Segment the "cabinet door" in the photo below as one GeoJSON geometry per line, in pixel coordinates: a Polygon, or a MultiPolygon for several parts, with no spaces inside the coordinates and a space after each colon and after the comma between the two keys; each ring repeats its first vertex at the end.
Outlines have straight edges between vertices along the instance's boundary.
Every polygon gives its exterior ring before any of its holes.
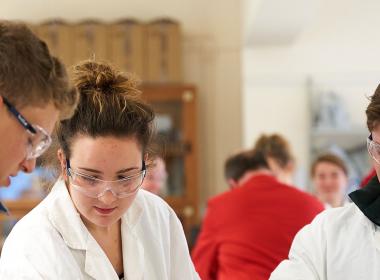
{"type": "Polygon", "coordinates": [[[35,25],[33,29],[40,39],[42,39],[48,46],[51,53],[61,59],[63,63],[67,66],[71,66],[74,62],[73,57],[73,45],[72,47],[73,36],[72,32],[73,30],[71,25],[62,21],[52,20],[36,26],[35,25]]]}
{"type": "Polygon", "coordinates": [[[107,41],[108,43],[107,33],[108,25],[97,21],[87,20],[89,21],[84,21],[77,24],[73,27],[73,31],[74,41],[72,42],[74,50],[74,62],[77,63],[84,60],[93,59],[97,61],[107,60],[108,56],[107,41]]]}
{"type": "Polygon", "coordinates": [[[198,181],[196,161],[196,95],[195,88],[190,86],[147,85],[143,87],[143,96],[153,108],[156,114],[156,125],[159,142],[163,147],[163,155],[166,165],[168,174],[167,189],[164,198],[174,209],[182,222],[187,235],[196,222],[198,201],[197,183],[198,181]]]}

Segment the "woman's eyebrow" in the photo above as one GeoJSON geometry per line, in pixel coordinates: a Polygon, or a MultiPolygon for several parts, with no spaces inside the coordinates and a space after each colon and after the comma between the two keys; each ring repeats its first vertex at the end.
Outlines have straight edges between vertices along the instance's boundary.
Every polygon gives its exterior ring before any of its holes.
{"type": "MultiPolygon", "coordinates": [[[[103,172],[95,169],[83,167],[78,167],[78,169],[79,169],[90,172],[98,174],[103,174],[103,172]]],[[[116,172],[116,174],[124,173],[129,171],[141,169],[138,167],[132,167],[128,168],[122,169],[116,172]]]]}
{"type": "Polygon", "coordinates": [[[129,168],[123,169],[116,172],[117,174],[124,173],[129,171],[141,169],[138,167],[131,167],[129,168]]]}
{"type": "Polygon", "coordinates": [[[90,172],[100,174],[104,173],[102,172],[101,171],[89,168],[82,167],[78,167],[78,169],[79,169],[90,172]]]}

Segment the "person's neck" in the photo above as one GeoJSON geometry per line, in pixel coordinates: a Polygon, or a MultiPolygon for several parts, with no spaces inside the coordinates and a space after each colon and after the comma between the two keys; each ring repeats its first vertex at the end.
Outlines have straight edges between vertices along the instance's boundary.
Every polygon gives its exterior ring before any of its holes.
{"type": "Polygon", "coordinates": [[[101,227],[87,222],[86,226],[93,237],[105,253],[112,265],[116,273],[119,275],[124,272],[123,258],[122,243],[121,228],[120,230],[121,224],[121,218],[117,222],[110,226],[106,227],[101,227]]]}
{"type": "Polygon", "coordinates": [[[116,233],[120,231],[121,224],[121,220],[109,226],[104,227],[100,226],[97,225],[91,222],[84,217],[82,217],[83,222],[91,234],[95,236],[108,236],[111,234],[116,233]]]}
{"type": "Polygon", "coordinates": [[[328,205],[333,208],[343,206],[344,202],[344,199],[343,194],[336,194],[333,196],[328,196],[323,194],[323,193],[316,191],[315,194],[318,199],[322,202],[328,205]]]}
{"type": "Polygon", "coordinates": [[[263,169],[259,169],[245,172],[244,174],[238,182],[238,185],[242,185],[252,178],[253,177],[261,175],[266,175],[273,176],[273,174],[270,170],[262,168],[263,169]]]}
{"type": "Polygon", "coordinates": [[[276,176],[276,177],[278,181],[284,184],[291,185],[292,185],[293,179],[293,177],[289,174],[283,173],[276,176]]]}
{"type": "Polygon", "coordinates": [[[334,207],[338,207],[343,206],[343,199],[340,197],[335,198],[331,199],[328,201],[327,202],[330,206],[334,208],[334,207]]]}

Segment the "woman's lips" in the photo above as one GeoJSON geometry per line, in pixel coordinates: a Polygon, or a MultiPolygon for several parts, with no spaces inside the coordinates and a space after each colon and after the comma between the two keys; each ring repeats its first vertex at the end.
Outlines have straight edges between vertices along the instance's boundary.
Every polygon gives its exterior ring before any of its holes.
{"type": "Polygon", "coordinates": [[[112,213],[116,208],[117,207],[111,208],[102,208],[94,206],[95,210],[99,213],[103,215],[107,215],[112,213]]]}

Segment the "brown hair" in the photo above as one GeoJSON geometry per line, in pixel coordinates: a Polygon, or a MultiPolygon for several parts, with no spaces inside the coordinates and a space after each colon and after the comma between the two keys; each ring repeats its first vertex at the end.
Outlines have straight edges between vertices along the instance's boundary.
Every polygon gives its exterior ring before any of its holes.
{"type": "Polygon", "coordinates": [[[330,163],[337,166],[344,172],[347,177],[348,175],[348,170],[346,165],[342,159],[336,155],[335,154],[327,153],[329,154],[324,154],[317,157],[314,161],[311,167],[310,174],[311,172],[311,177],[314,177],[315,175],[316,169],[318,164],[321,163],[325,162],[326,163],[330,163]]]}
{"type": "Polygon", "coordinates": [[[80,101],[72,119],[61,121],[58,127],[57,132],[59,143],[66,157],[70,158],[70,148],[73,138],[77,135],[88,135],[92,137],[103,136],[112,136],[121,137],[128,136],[135,137],[145,154],[153,135],[153,126],[154,112],[150,107],[139,98],[140,91],[138,90],[136,81],[130,76],[117,71],[107,64],[90,61],[86,61],[79,64],[74,67],[74,83],[80,94],[80,101]]]}
{"type": "Polygon", "coordinates": [[[225,179],[232,179],[237,182],[247,171],[256,170],[262,168],[268,168],[268,165],[262,153],[256,153],[252,150],[248,151],[244,151],[237,154],[231,156],[227,159],[225,163],[224,170],[225,179]]]}
{"type": "Polygon", "coordinates": [[[278,163],[280,167],[285,168],[289,162],[294,161],[294,157],[291,153],[289,144],[285,138],[278,134],[267,135],[263,134],[256,142],[253,149],[257,152],[262,153],[267,160],[270,157],[274,159],[278,163]]]}
{"type": "Polygon", "coordinates": [[[375,126],[380,122],[380,84],[376,89],[374,93],[370,98],[370,102],[366,110],[367,120],[367,126],[370,132],[374,130],[375,126]]]}
{"type": "Polygon", "coordinates": [[[61,113],[61,119],[69,117],[72,113],[77,102],[78,95],[74,89],[69,86],[67,73],[62,63],[56,58],[50,55],[47,45],[33,34],[24,24],[5,21],[0,21],[0,95],[5,97],[14,105],[19,108],[31,105],[42,107],[51,101],[61,113]]]}

